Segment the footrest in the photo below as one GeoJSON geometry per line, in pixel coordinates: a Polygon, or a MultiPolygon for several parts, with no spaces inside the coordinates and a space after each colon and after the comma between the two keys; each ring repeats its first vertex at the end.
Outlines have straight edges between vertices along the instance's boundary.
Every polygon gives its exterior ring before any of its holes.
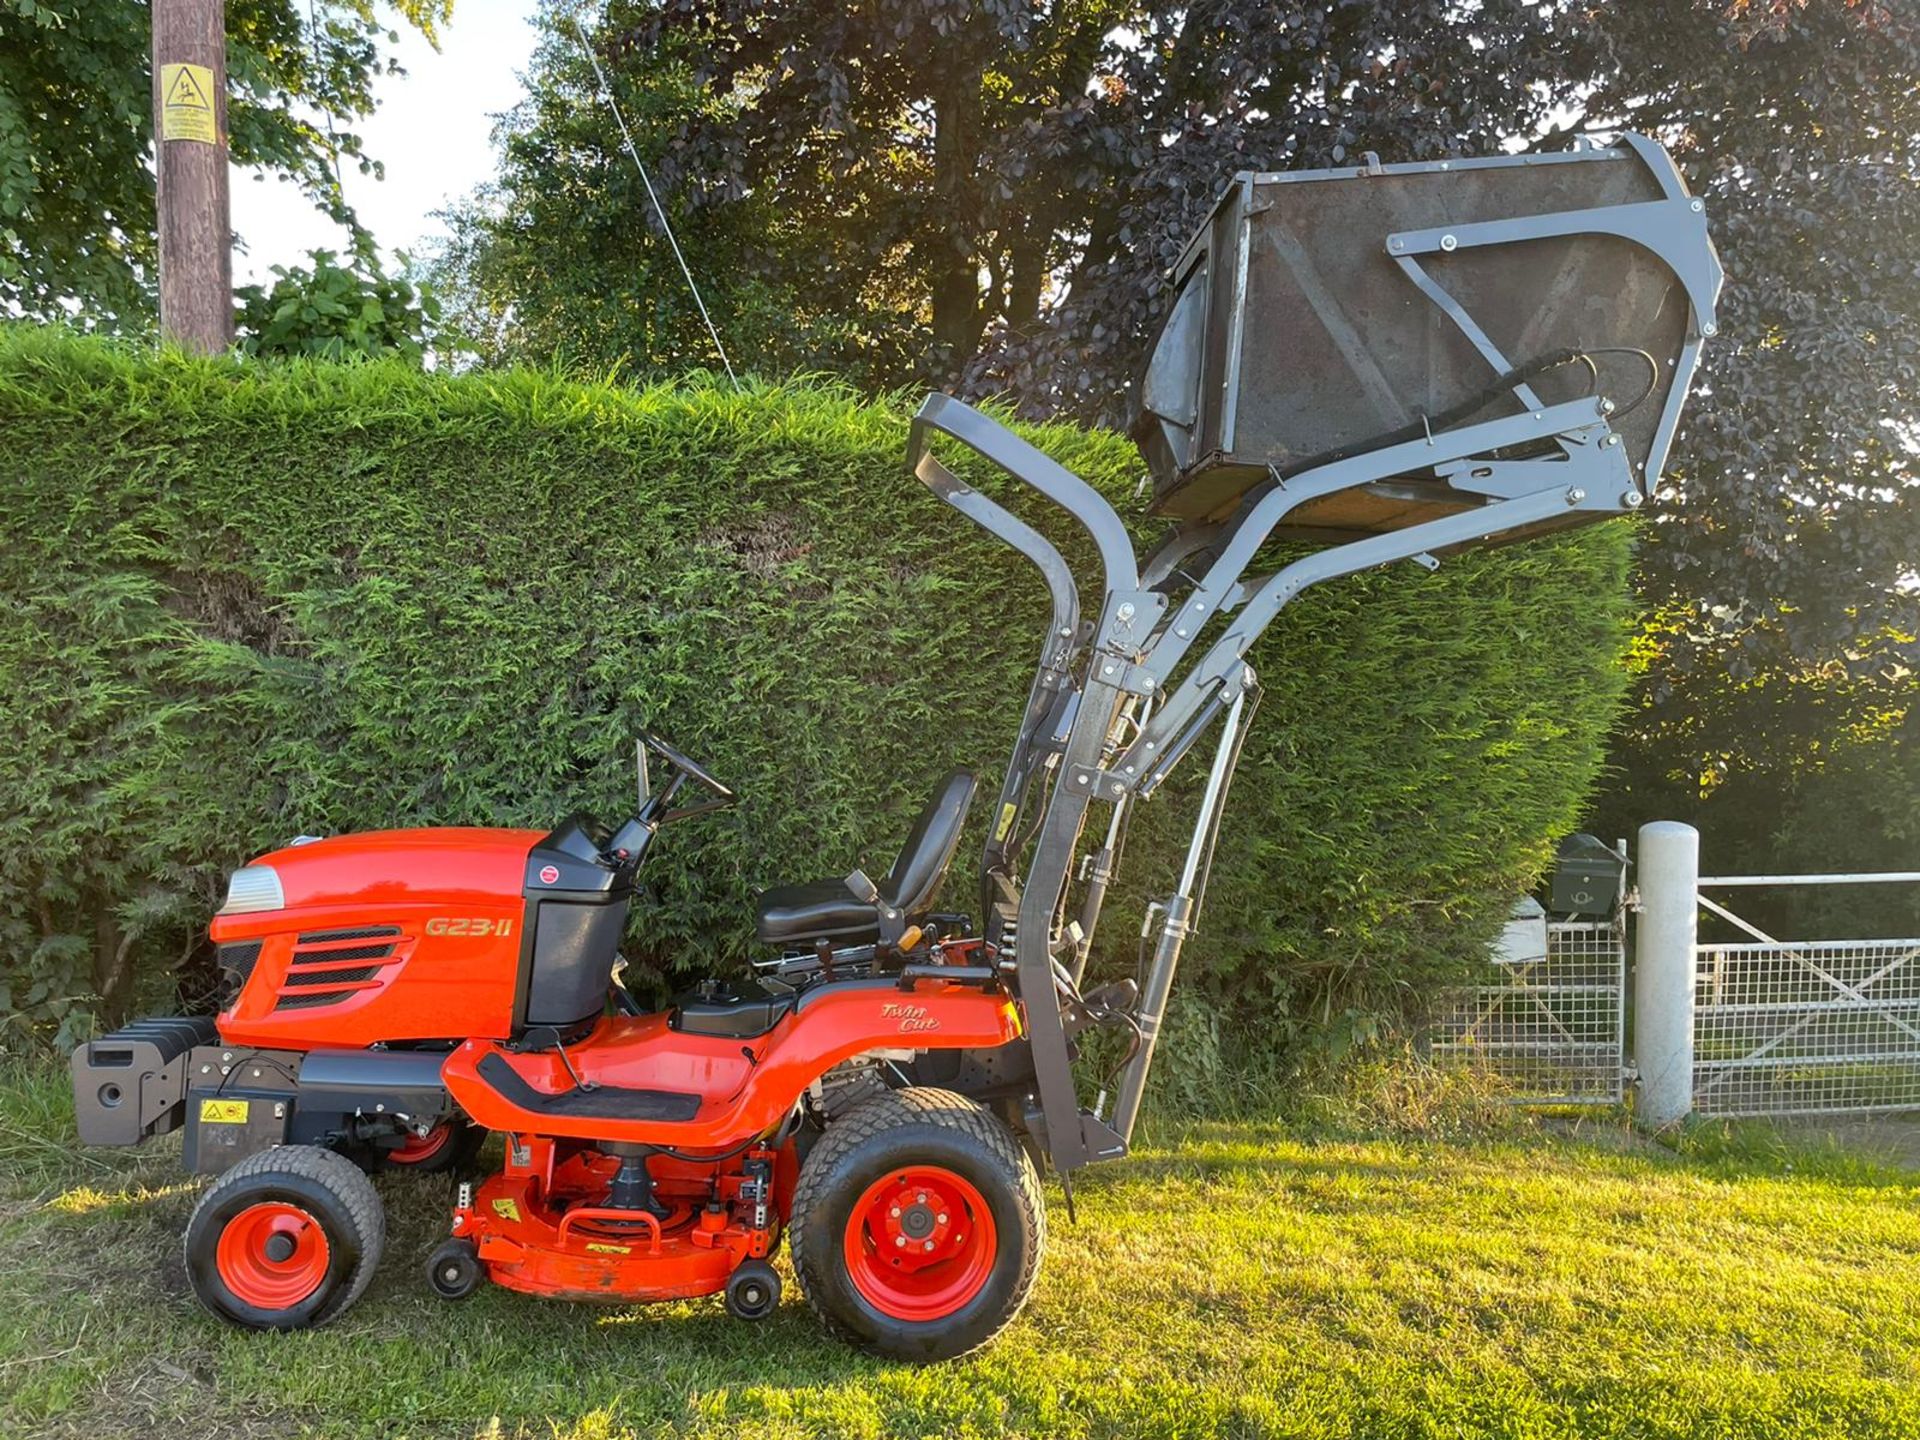
{"type": "Polygon", "coordinates": [[[697,1114],[702,1098],[699,1094],[603,1086],[588,1090],[577,1088],[555,1093],[542,1092],[528,1083],[498,1052],[487,1055],[478,1065],[476,1074],[504,1099],[522,1110],[558,1117],[675,1122],[689,1121],[697,1114]]]}

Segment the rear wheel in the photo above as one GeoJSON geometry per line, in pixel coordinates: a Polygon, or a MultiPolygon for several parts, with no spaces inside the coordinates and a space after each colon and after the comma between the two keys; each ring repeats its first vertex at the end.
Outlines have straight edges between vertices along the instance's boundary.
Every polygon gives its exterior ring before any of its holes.
{"type": "Polygon", "coordinates": [[[446,1119],[423,1135],[407,1134],[397,1147],[371,1150],[374,1171],[410,1171],[416,1173],[439,1173],[466,1169],[470,1166],[486,1140],[488,1132],[462,1117],[457,1116],[446,1119]]]}
{"type": "Polygon", "coordinates": [[[327,1322],[350,1306],[368,1285],[384,1246],[384,1217],[378,1197],[366,1176],[346,1158],[315,1146],[282,1146],[252,1155],[223,1174],[203,1195],[188,1224],[185,1240],[186,1265],[196,1294],[209,1311],[235,1324],[256,1329],[299,1329],[327,1322]]]}
{"type": "Polygon", "coordinates": [[[988,1342],[1015,1317],[1033,1288],[1044,1246],[1044,1211],[1033,1163],[1000,1121],[971,1101],[952,1092],[917,1088],[888,1092],[858,1106],[831,1124],[801,1170],[790,1229],[794,1265],[809,1302],[830,1328],[864,1348],[889,1356],[924,1361],[950,1359],[988,1342]]]}

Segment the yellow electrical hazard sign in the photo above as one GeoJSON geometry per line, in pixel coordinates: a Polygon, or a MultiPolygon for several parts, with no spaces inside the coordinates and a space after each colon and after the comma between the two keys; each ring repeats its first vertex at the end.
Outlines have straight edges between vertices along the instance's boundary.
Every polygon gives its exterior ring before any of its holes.
{"type": "Polygon", "coordinates": [[[162,139],[217,143],[213,72],[210,68],[192,64],[165,64],[161,67],[162,139]]]}

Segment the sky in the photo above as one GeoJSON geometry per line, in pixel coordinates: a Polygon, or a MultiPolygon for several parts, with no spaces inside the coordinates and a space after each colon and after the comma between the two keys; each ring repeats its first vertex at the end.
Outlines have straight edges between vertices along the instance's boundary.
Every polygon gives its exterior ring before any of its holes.
{"type": "MultiPolygon", "coordinates": [[[[415,32],[403,30],[394,54],[408,74],[376,81],[377,110],[359,126],[367,155],[386,164],[384,181],[345,167],[343,181],[347,199],[388,256],[446,232],[432,213],[493,177],[496,159],[489,140],[494,116],[512,107],[525,93],[519,77],[531,58],[537,0],[456,0],[451,22],[443,28],[439,53],[415,32]]],[[[232,191],[232,220],[245,248],[234,256],[235,283],[269,282],[271,265],[305,263],[308,250],[344,247],[346,233],[328,220],[289,182],[257,179],[236,169],[232,191]]]]}

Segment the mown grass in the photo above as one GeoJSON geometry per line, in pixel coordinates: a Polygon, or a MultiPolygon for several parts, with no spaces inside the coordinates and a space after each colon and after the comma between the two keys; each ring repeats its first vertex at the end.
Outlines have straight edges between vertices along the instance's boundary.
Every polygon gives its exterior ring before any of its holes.
{"type": "Polygon", "coordinates": [[[387,1262],[364,1301],[333,1327],[292,1336],[239,1334],[201,1314],[187,1290],[176,1241],[195,1197],[168,1141],[131,1153],[74,1148],[59,1073],[0,1071],[0,1432],[8,1435],[547,1436],[706,1435],[813,1436],[1879,1437],[1920,1432],[1920,1176],[1831,1152],[1770,1143],[1649,1145],[1609,1122],[1553,1133],[1525,1127],[1444,1141],[1295,1133],[1274,1125],[1208,1125],[1079,1181],[1077,1224],[1069,1224],[1053,1186],[1054,1243],[1034,1304],[996,1346],[957,1365],[920,1369],[874,1361],[828,1341],[792,1290],[775,1318],[752,1327],[727,1320],[716,1302],[612,1309],[542,1303],[487,1289],[461,1306],[434,1301],[417,1272],[444,1222],[444,1183],[404,1177],[380,1181],[391,1224],[387,1262]]]}

